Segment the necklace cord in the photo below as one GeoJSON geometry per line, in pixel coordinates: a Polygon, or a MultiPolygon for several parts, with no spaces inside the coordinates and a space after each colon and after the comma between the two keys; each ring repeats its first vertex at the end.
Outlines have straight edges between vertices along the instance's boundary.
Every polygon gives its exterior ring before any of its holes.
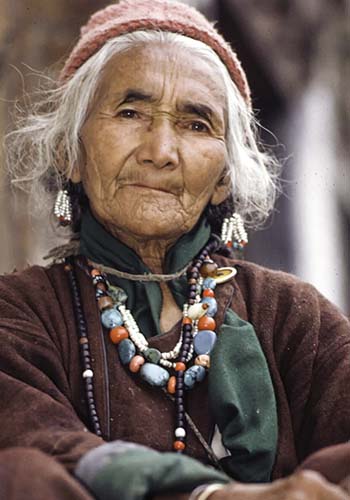
{"type": "Polygon", "coordinates": [[[127,279],[131,281],[148,282],[165,282],[169,281],[174,280],[184,275],[192,264],[192,262],[188,263],[184,268],[177,272],[172,274],[154,274],[150,273],[144,274],[134,274],[121,271],[89,260],[90,264],[101,272],[107,274],[113,275],[120,278],[127,279]]]}

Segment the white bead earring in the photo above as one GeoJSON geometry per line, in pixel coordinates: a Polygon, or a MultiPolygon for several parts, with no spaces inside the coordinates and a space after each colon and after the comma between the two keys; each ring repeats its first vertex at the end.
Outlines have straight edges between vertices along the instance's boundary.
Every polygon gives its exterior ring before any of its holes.
{"type": "Polygon", "coordinates": [[[72,206],[70,196],[67,189],[60,189],[57,194],[57,195],[54,207],[54,214],[58,221],[61,226],[69,226],[72,222],[72,206]]]}
{"type": "Polygon", "coordinates": [[[221,233],[221,239],[227,247],[236,249],[241,251],[245,247],[248,242],[248,238],[247,233],[244,227],[243,219],[238,213],[234,213],[230,218],[225,218],[223,221],[221,233]]]}

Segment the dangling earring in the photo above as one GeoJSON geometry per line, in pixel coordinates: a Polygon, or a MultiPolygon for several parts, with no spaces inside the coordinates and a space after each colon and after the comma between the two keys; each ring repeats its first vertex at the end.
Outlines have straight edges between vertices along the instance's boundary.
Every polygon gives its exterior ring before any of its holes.
{"type": "Polygon", "coordinates": [[[69,226],[72,222],[72,206],[70,197],[69,193],[67,189],[60,189],[57,194],[57,195],[54,207],[54,214],[58,221],[61,226],[69,226]]]}
{"type": "Polygon", "coordinates": [[[246,246],[248,242],[248,238],[247,233],[244,227],[243,219],[238,213],[234,213],[230,218],[225,218],[223,221],[221,233],[221,239],[226,246],[233,249],[242,250],[246,246]]]}

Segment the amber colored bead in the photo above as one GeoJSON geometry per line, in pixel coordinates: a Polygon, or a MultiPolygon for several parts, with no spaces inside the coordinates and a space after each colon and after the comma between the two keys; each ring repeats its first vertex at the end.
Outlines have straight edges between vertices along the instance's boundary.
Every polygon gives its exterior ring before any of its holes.
{"type": "Polygon", "coordinates": [[[194,364],[197,365],[202,366],[209,369],[210,367],[210,356],[206,355],[207,354],[203,354],[198,356],[197,356],[194,361],[194,364]]]}
{"type": "Polygon", "coordinates": [[[192,324],[192,319],[186,316],[186,317],[183,318],[182,323],[183,324],[192,324]]]}
{"type": "Polygon", "coordinates": [[[173,446],[174,450],[179,451],[183,451],[185,448],[185,443],[184,443],[181,441],[175,441],[173,444],[173,446]]]}
{"type": "Polygon", "coordinates": [[[113,305],[113,301],[111,297],[109,296],[103,296],[99,298],[97,302],[98,302],[98,306],[101,311],[109,307],[112,307],[113,305]]]}
{"type": "Polygon", "coordinates": [[[168,393],[173,394],[175,394],[176,388],[176,378],[175,376],[171,376],[169,379],[167,386],[168,393]]]}
{"type": "Polygon", "coordinates": [[[193,278],[191,278],[188,280],[188,284],[193,285],[195,285],[197,282],[197,280],[193,278]]]}
{"type": "Polygon", "coordinates": [[[100,271],[96,269],[92,269],[90,273],[92,277],[95,277],[101,275],[100,271]]]}
{"type": "Polygon", "coordinates": [[[209,288],[203,291],[203,297],[215,297],[215,294],[213,290],[209,288]]]}
{"type": "Polygon", "coordinates": [[[96,284],[96,288],[100,290],[105,291],[107,290],[106,284],[104,282],[100,282],[96,284]]]}
{"type": "Polygon", "coordinates": [[[129,364],[129,368],[132,373],[136,373],[140,370],[141,366],[145,363],[145,359],[142,357],[144,356],[136,355],[131,360],[129,364]]]}
{"type": "Polygon", "coordinates": [[[201,330],[215,330],[216,326],[216,323],[214,318],[207,316],[202,316],[198,321],[198,329],[201,330]]]}
{"type": "Polygon", "coordinates": [[[202,277],[212,277],[216,275],[218,267],[217,264],[212,261],[205,261],[200,268],[200,270],[199,270],[202,277]]]}
{"type": "Polygon", "coordinates": [[[185,363],[181,362],[177,362],[175,365],[175,371],[182,371],[186,370],[186,367],[185,363]]]}
{"type": "Polygon", "coordinates": [[[116,344],[129,337],[128,331],[123,327],[122,326],[118,326],[116,327],[111,329],[109,333],[110,338],[113,343],[116,344]]]}
{"type": "Polygon", "coordinates": [[[64,267],[64,269],[67,273],[68,272],[72,270],[72,266],[70,264],[66,264],[64,267]]]}

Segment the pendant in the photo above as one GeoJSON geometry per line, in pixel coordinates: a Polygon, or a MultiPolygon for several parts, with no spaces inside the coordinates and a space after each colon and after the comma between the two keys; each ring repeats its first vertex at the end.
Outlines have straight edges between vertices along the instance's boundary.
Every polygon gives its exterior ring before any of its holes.
{"type": "Polygon", "coordinates": [[[237,270],[233,267],[220,267],[222,268],[218,268],[216,274],[213,278],[216,282],[217,284],[221,284],[226,282],[233,278],[237,273],[237,270]]]}

